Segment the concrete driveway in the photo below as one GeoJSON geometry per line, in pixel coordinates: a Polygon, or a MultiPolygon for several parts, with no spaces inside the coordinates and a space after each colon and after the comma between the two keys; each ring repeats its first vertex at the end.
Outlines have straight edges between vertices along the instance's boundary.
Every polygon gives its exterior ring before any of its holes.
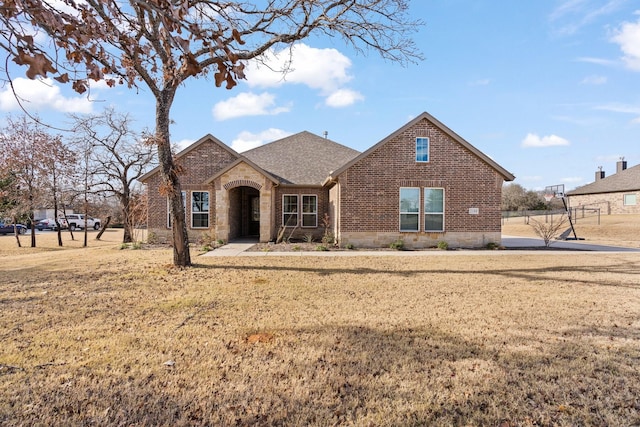
{"type": "MultiPolygon", "coordinates": [[[[593,244],[583,240],[573,241],[554,240],[551,244],[551,248],[570,250],[585,251],[612,252],[640,252],[640,248],[632,248],[593,244]]],[[[534,238],[511,236],[502,235],[502,246],[509,249],[528,248],[544,247],[544,241],[538,238],[534,238]]]]}

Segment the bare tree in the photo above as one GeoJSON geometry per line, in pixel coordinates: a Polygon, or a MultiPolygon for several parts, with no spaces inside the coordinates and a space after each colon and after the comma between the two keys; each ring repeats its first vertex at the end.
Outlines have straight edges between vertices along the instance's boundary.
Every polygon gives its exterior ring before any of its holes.
{"type": "Polygon", "coordinates": [[[192,0],[154,0],[121,2],[116,0],[61,0],[54,2],[43,0],[15,0],[0,7],[0,45],[17,64],[27,67],[26,75],[31,79],[50,74],[59,82],[72,84],[77,92],[82,93],[89,89],[89,80],[105,80],[108,85],[125,84],[132,87],[142,84],[148,88],[156,100],[155,132],[152,140],[157,146],[163,184],[162,189],[169,197],[172,220],[174,265],[191,266],[187,231],[182,202],[178,168],[174,162],[170,141],[170,111],[178,88],[189,78],[213,74],[215,85],[232,89],[239,79],[245,78],[244,71],[246,60],[259,60],[269,49],[287,47],[314,34],[338,35],[359,51],[371,50],[390,60],[403,63],[421,58],[410,36],[422,22],[409,17],[408,0],[268,0],[263,2],[192,0]]]}
{"type": "Polygon", "coordinates": [[[129,243],[133,241],[133,228],[134,224],[132,194],[133,187],[136,180],[142,176],[149,167],[154,159],[154,151],[152,146],[144,143],[142,135],[133,129],[133,121],[130,115],[116,112],[113,108],[107,108],[100,115],[82,116],[74,115],[76,137],[92,142],[92,148],[89,157],[96,190],[116,195],[122,210],[124,228],[123,243],[129,243]]]}
{"type": "Polygon", "coordinates": [[[47,156],[49,147],[53,138],[48,134],[36,123],[23,116],[16,118],[8,116],[6,125],[0,134],[0,152],[2,152],[0,169],[4,171],[3,176],[13,176],[11,193],[15,204],[12,211],[14,224],[21,214],[26,214],[31,225],[31,247],[36,247],[34,212],[37,207],[44,204],[46,180],[43,171],[43,164],[47,156]]]}
{"type": "Polygon", "coordinates": [[[544,222],[533,219],[534,218],[530,219],[530,223],[536,235],[538,235],[544,242],[546,247],[549,247],[552,243],[553,239],[559,236],[561,230],[565,229],[567,222],[566,218],[563,214],[558,221],[553,222],[553,217],[550,222],[544,222]]]}
{"type": "Polygon", "coordinates": [[[45,178],[43,181],[47,191],[45,198],[51,202],[54,210],[54,219],[56,226],[58,246],[63,246],[62,237],[62,228],[60,222],[59,215],[61,204],[64,206],[63,199],[65,191],[71,185],[70,181],[74,175],[76,163],[76,159],[74,153],[67,147],[59,136],[52,138],[49,145],[42,148],[48,155],[43,158],[42,171],[45,178]]]}
{"type": "Polygon", "coordinates": [[[14,172],[5,168],[4,169],[5,163],[0,163],[0,219],[6,219],[7,216],[10,216],[14,224],[14,233],[18,247],[22,247],[18,231],[15,226],[16,222],[16,213],[19,212],[20,207],[17,198],[17,194],[19,187],[17,184],[17,180],[14,172]]]}

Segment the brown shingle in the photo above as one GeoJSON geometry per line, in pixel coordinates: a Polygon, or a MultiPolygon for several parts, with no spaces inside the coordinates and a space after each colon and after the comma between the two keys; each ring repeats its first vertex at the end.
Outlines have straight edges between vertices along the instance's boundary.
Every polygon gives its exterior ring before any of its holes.
{"type": "Polygon", "coordinates": [[[275,177],[281,179],[284,184],[307,185],[321,185],[331,171],[338,168],[360,154],[359,152],[330,140],[305,131],[293,135],[264,145],[240,154],[250,160],[275,177]]]}
{"type": "Polygon", "coordinates": [[[567,192],[567,196],[617,192],[632,191],[636,191],[640,190],[640,165],[635,166],[627,169],[610,176],[567,192]]]}

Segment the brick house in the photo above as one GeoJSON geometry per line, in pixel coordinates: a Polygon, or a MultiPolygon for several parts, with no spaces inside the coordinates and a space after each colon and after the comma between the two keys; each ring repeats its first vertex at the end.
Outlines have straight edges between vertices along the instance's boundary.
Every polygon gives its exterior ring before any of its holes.
{"type": "MultiPolygon", "coordinates": [[[[408,248],[432,247],[445,240],[451,247],[480,247],[490,242],[499,243],[501,238],[501,192],[503,181],[512,181],[515,177],[429,114],[423,113],[363,153],[310,133],[302,132],[239,154],[211,135],[207,135],[178,154],[175,159],[185,172],[181,177],[190,237],[196,240],[198,233],[210,233],[213,238],[226,241],[250,237],[263,242],[275,240],[279,233],[296,238],[311,236],[318,240],[324,233],[327,218],[331,233],[341,245],[352,244],[357,247],[382,247],[401,239],[408,248]]],[[[171,238],[167,198],[159,193],[160,175],[157,167],[140,179],[147,185],[149,205],[148,229],[160,238],[171,238]]]]}
{"type": "Polygon", "coordinates": [[[640,214],[640,206],[639,202],[640,196],[640,164],[627,169],[626,160],[621,160],[616,163],[616,173],[606,178],[604,170],[596,170],[594,182],[577,188],[566,193],[570,207],[578,209],[583,208],[599,208],[602,214],[640,214]]]}

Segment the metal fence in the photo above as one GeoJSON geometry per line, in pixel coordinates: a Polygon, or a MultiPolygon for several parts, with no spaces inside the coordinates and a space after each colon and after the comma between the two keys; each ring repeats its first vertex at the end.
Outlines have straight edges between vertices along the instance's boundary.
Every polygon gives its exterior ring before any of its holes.
{"type": "MultiPolygon", "coordinates": [[[[509,211],[502,211],[502,223],[511,218],[522,218],[524,223],[529,224],[530,217],[535,217],[537,221],[541,221],[541,217],[544,217],[544,223],[553,222],[557,217],[567,216],[567,212],[563,209],[557,209],[555,210],[531,210],[509,211]]],[[[599,208],[576,207],[569,209],[569,213],[574,224],[578,223],[580,220],[591,219],[595,219],[600,226],[600,217],[601,213],[599,208]]]]}

